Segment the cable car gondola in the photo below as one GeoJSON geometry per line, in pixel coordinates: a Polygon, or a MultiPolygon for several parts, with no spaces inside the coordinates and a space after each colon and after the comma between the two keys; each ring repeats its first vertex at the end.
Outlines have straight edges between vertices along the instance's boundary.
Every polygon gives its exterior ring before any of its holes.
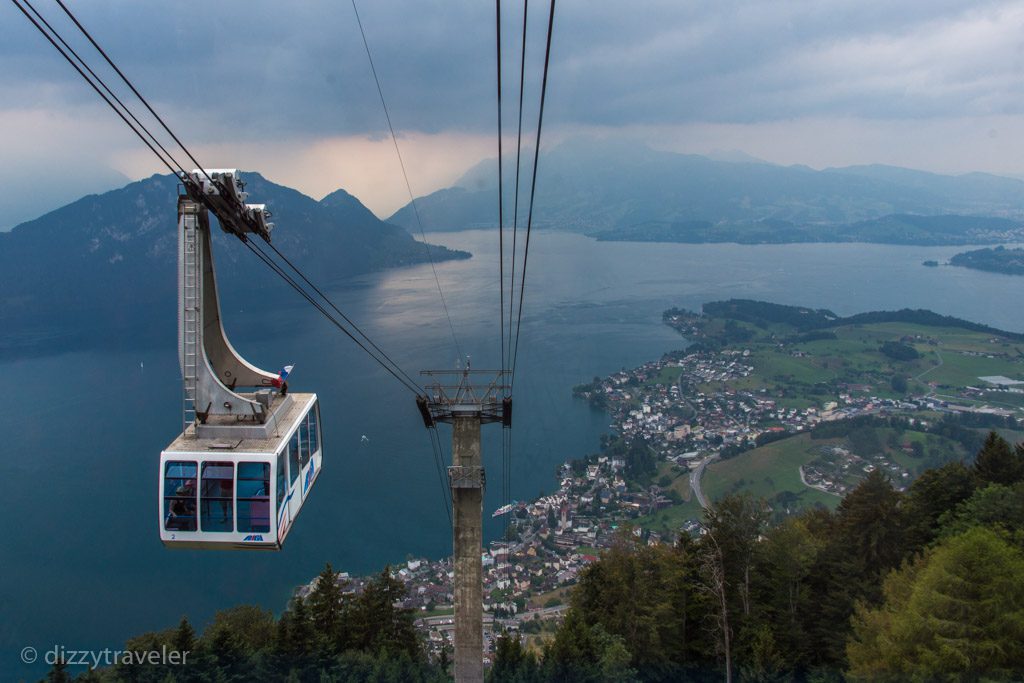
{"type": "Polygon", "coordinates": [[[179,358],[184,383],[182,432],[161,454],[158,502],[160,538],[167,548],[280,549],[320,472],[322,464],[322,444],[317,394],[288,392],[287,378],[290,366],[275,374],[261,370],[242,359],[231,345],[222,327],[211,248],[209,209],[213,209],[223,229],[247,240],[247,232],[267,238],[273,227],[263,206],[245,204],[246,195],[236,170],[193,171],[178,202],[179,262],[179,358]]]}

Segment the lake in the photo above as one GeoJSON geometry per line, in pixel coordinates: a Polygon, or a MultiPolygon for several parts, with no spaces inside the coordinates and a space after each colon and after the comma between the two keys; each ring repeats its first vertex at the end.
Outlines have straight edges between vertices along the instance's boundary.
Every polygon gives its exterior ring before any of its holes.
{"type": "MultiPolygon", "coordinates": [[[[6,391],[0,422],[6,440],[0,465],[5,545],[0,561],[0,671],[38,676],[46,667],[22,668],[20,648],[116,649],[129,635],[174,626],[184,614],[200,627],[218,610],[240,603],[257,603],[279,612],[294,587],[311,579],[329,560],[337,570],[366,574],[412,555],[438,558],[451,552],[451,535],[428,439],[411,394],[299,298],[292,309],[223,311],[230,337],[244,357],[271,371],[293,362],[292,390],[318,392],[322,403],[324,470],[283,550],[275,554],[166,550],[157,539],[158,454],[181,430],[181,392],[174,337],[159,346],[112,352],[77,352],[0,363],[6,391]]],[[[924,308],[1013,331],[1024,332],[1024,278],[947,267],[923,268],[926,258],[944,262],[961,248],[870,245],[709,245],[602,243],[572,233],[540,232],[532,238],[516,388],[511,491],[516,500],[554,490],[557,464],[595,451],[609,420],[570,396],[574,384],[655,358],[685,343],[661,322],[661,311],[672,306],[696,308],[705,301],[738,297],[831,309],[841,315],[879,309],[924,308]]],[[[455,367],[456,355],[429,264],[346,280],[331,289],[333,300],[409,373],[455,367]]],[[[431,233],[430,241],[473,252],[473,259],[437,264],[459,341],[477,369],[499,366],[497,235],[492,232],[431,233]]],[[[484,505],[486,539],[500,535],[502,522],[489,516],[501,503],[499,426],[485,427],[484,456],[490,482],[484,505]]],[[[446,451],[451,431],[441,426],[446,451]]]]}

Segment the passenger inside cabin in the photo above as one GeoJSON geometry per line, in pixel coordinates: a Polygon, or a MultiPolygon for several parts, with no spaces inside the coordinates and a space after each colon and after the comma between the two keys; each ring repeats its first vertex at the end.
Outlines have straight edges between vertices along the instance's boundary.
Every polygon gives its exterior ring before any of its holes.
{"type": "Polygon", "coordinates": [[[194,490],[186,483],[175,490],[176,498],[171,504],[165,528],[186,531],[195,531],[195,513],[194,490]]]}

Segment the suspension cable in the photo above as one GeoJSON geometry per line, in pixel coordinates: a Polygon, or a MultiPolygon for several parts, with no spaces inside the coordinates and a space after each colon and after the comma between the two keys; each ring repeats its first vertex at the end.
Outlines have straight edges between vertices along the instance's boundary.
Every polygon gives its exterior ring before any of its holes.
{"type": "MultiPolygon", "coordinates": [[[[20,3],[24,2],[27,6],[31,7],[29,0],[11,0],[36,28],[94,90],[104,101],[140,139],[171,172],[174,176],[179,177],[180,169],[175,169],[157,150],[147,139],[128,119],[85,73],[47,32],[29,13],[20,3]]],[[[36,12],[33,6],[32,11],[36,12]]]]}
{"type": "Polygon", "coordinates": [[[450,498],[450,493],[444,473],[445,469],[443,465],[443,450],[441,446],[440,437],[435,426],[427,429],[440,485],[442,501],[448,518],[450,527],[453,523],[452,514],[452,504],[450,498]]]}
{"type": "MultiPolygon", "coordinates": [[[[518,108],[518,124],[513,218],[512,259],[512,270],[510,282],[509,315],[508,313],[509,345],[508,353],[511,357],[512,347],[512,322],[514,307],[515,276],[517,234],[522,142],[523,101],[525,80],[525,68],[528,4],[528,0],[524,0],[520,73],[520,82],[518,108]]],[[[507,395],[511,395],[511,381],[506,391],[507,395]]]]}
{"type": "Polygon", "coordinates": [[[512,375],[510,384],[514,385],[520,333],[526,277],[526,272],[529,250],[535,194],[542,126],[549,67],[555,4],[555,0],[551,0],[550,5],[542,83],[535,148],[527,223],[527,230],[519,295],[519,302],[514,349],[512,363],[512,375]]]}
{"type": "Polygon", "coordinates": [[[64,39],[28,0],[24,0],[25,4],[46,27],[89,74],[134,122],[175,166],[180,169],[181,165],[175,158],[138,119],[119,97],[115,94],[102,78],[95,73],[78,53],[64,39]]]}
{"type": "Polygon", "coordinates": [[[418,387],[420,392],[424,393],[422,387],[407,373],[384,351],[346,315],[342,312],[324,292],[318,287],[290,260],[271,242],[267,242],[268,246],[317,294],[376,351],[400,372],[408,382],[418,387]]]}
{"type": "Polygon", "coordinates": [[[501,0],[495,0],[496,12],[496,50],[497,96],[498,187],[499,241],[499,309],[501,353],[501,368],[503,373],[506,369],[506,349],[504,315],[504,273],[503,202],[502,113],[502,85],[501,22],[501,0]]]}
{"type": "Polygon", "coordinates": [[[358,10],[356,0],[351,0],[352,5],[370,66],[396,153],[415,217],[431,267],[442,305],[450,330],[453,342],[459,358],[463,358],[462,352],[449,311],[436,268],[425,233],[421,219],[402,156],[378,75],[376,71],[371,52],[358,10]]]}
{"type": "Polygon", "coordinates": [[[58,4],[105,60],[114,70],[154,117],[174,140],[201,172],[202,172],[212,184],[213,180],[208,174],[204,167],[200,164],[159,115],[108,55],[76,17],[67,7],[62,0],[55,0],[58,4]]]}
{"type": "Polygon", "coordinates": [[[321,313],[330,322],[347,336],[372,358],[400,382],[416,395],[420,395],[423,391],[422,387],[403,378],[399,373],[406,374],[388,358],[394,369],[373,353],[343,325],[319,302],[306,291],[280,266],[274,262],[265,252],[251,240],[244,240],[243,244],[251,251],[309,303],[321,313]]]}
{"type": "MultiPolygon", "coordinates": [[[[15,0],[11,0],[37,29],[122,120],[172,173],[188,184],[188,175],[180,164],[139,120],[125,103],[116,96],[103,80],[31,4],[30,0],[21,0],[52,33],[53,37],[15,0]],[[113,104],[112,98],[122,107],[124,113],[113,104]],[[69,56],[68,51],[77,59],[81,67],[69,56]],[[68,52],[55,42],[54,37],[66,48],[68,52]],[[96,82],[88,77],[82,68],[89,73],[96,82]],[[110,97],[100,90],[97,82],[110,97]]],[[[418,395],[423,392],[423,388],[349,318],[293,263],[273,245],[268,243],[276,254],[283,260],[339,315],[381,356],[375,354],[349,331],[279,266],[264,253],[247,240],[241,240],[253,253],[318,310],[368,354],[405,386],[418,395]]],[[[65,6],[64,9],[97,49],[159,121],[201,171],[202,166],[167,126],[109,57],[74,17],[65,6]]]]}

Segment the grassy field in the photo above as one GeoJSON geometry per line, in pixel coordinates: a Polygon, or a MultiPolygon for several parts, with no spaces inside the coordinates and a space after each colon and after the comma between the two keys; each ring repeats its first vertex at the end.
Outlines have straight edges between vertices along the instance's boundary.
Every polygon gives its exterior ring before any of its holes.
{"type": "MultiPolygon", "coordinates": [[[[834,399],[838,384],[866,384],[870,395],[886,398],[900,398],[906,394],[894,390],[891,383],[894,376],[907,378],[909,395],[933,392],[933,385],[948,390],[970,386],[984,387],[981,376],[999,375],[1024,380],[1024,345],[959,328],[940,328],[900,323],[877,323],[866,325],[849,325],[831,329],[837,338],[779,344],[786,336],[780,329],[771,340],[762,334],[756,341],[735,344],[733,348],[748,348],[752,351],[747,362],[756,369],[749,377],[727,382],[727,387],[739,390],[758,391],[763,389],[775,396],[777,403],[786,408],[807,408],[834,399]],[[911,360],[895,360],[880,352],[881,344],[909,338],[907,342],[921,357],[911,360]]],[[[980,401],[1010,408],[1024,408],[1024,396],[990,391],[980,401]]],[[[706,393],[723,390],[725,383],[708,383],[698,388],[706,393]]]]}
{"type": "Polygon", "coordinates": [[[728,493],[748,492],[754,496],[771,500],[782,492],[792,493],[792,508],[801,508],[819,504],[834,508],[839,502],[839,497],[805,486],[800,480],[799,467],[814,459],[816,446],[841,442],[841,439],[821,440],[812,442],[809,434],[801,434],[747,452],[726,460],[714,462],[707,467],[702,483],[705,496],[712,501],[728,493]]]}
{"type": "Polygon", "coordinates": [[[661,462],[658,467],[657,474],[654,478],[655,483],[660,481],[662,477],[667,476],[672,480],[671,484],[669,488],[676,491],[680,495],[684,501],[689,502],[693,494],[689,481],[689,472],[670,462],[661,462]]]}
{"type": "Polygon", "coordinates": [[[661,533],[677,533],[685,521],[692,519],[698,520],[702,518],[702,508],[696,501],[691,499],[690,501],[661,510],[656,513],[638,518],[630,522],[635,526],[661,533]]]}
{"type": "Polygon", "coordinates": [[[545,607],[548,602],[553,599],[557,599],[561,603],[566,605],[569,601],[569,594],[572,587],[560,587],[548,592],[537,594],[531,597],[528,602],[528,607],[532,609],[537,609],[545,607]]]}

